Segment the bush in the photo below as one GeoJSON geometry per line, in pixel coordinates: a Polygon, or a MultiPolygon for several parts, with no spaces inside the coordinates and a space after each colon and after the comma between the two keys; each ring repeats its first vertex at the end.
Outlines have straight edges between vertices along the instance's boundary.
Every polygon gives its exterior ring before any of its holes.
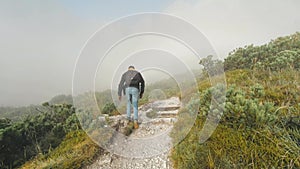
{"type": "Polygon", "coordinates": [[[41,112],[34,116],[29,116],[22,121],[8,125],[4,128],[0,130],[0,168],[8,168],[15,167],[19,166],[29,159],[39,154],[43,154],[47,153],[60,144],[67,132],[80,128],[78,121],[75,116],[75,109],[70,105],[64,104],[56,105],[44,104],[45,108],[37,110],[41,112]]]}
{"type": "Polygon", "coordinates": [[[107,114],[111,116],[114,115],[118,114],[116,107],[114,104],[115,103],[109,103],[105,104],[105,105],[102,110],[103,115],[104,114],[107,114]]]}

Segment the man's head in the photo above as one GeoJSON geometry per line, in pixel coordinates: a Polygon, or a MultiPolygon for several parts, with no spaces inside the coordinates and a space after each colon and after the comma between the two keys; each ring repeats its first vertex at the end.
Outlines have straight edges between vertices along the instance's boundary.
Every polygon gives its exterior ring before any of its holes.
{"type": "Polygon", "coordinates": [[[135,68],[135,67],[131,65],[127,68],[130,70],[134,70],[135,68]]]}

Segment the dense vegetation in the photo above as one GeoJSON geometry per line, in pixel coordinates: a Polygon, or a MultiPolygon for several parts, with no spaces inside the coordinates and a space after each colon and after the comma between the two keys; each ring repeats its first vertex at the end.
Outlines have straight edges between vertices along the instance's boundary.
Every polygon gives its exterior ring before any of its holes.
{"type": "Polygon", "coordinates": [[[46,101],[41,109],[36,109],[39,113],[35,115],[27,116],[24,120],[13,123],[7,119],[2,119],[0,126],[1,126],[0,131],[0,168],[13,168],[18,166],[38,154],[43,154],[47,153],[55,148],[60,144],[67,133],[71,131],[80,129],[80,127],[75,114],[75,110],[72,105],[66,104],[61,104],[51,105],[46,101]]]}
{"type": "Polygon", "coordinates": [[[280,37],[272,41],[267,44],[260,46],[248,45],[243,48],[239,48],[235,50],[233,50],[225,60],[224,67],[225,65],[225,70],[244,69],[250,69],[254,70],[257,69],[262,70],[279,71],[287,68],[299,70],[300,68],[300,33],[298,32],[292,35],[284,37],[280,37]]]}
{"type": "MultiPolygon", "coordinates": [[[[299,50],[300,46],[300,34],[297,33],[293,35],[276,39],[265,45],[261,46],[248,46],[233,51],[225,61],[227,86],[226,97],[226,105],[220,123],[210,138],[204,143],[199,143],[200,133],[210,108],[212,94],[217,88],[210,86],[208,77],[202,79],[199,85],[200,95],[200,106],[197,118],[193,127],[186,138],[175,147],[172,153],[172,157],[175,167],[179,169],[217,168],[300,168],[300,84],[299,60],[300,56],[299,50]]],[[[181,118],[174,128],[176,131],[186,121],[181,118]]],[[[174,140],[178,139],[176,135],[173,135],[174,140]]],[[[190,110],[186,109],[182,113],[190,110]]]]}

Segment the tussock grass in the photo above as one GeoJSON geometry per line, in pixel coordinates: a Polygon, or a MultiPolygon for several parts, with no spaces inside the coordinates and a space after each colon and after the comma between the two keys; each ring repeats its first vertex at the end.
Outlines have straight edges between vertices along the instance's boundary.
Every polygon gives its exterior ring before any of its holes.
{"type": "Polygon", "coordinates": [[[87,136],[85,132],[81,130],[73,131],[68,134],[63,141],[57,148],[45,155],[39,155],[33,159],[27,162],[19,168],[26,169],[44,169],[49,168],[53,169],[58,168],[66,168],[70,169],[74,168],[80,168],[88,164],[92,163],[94,159],[102,153],[103,153],[103,150],[87,136]]]}
{"type": "MultiPolygon", "coordinates": [[[[226,104],[226,108],[218,126],[209,139],[201,145],[199,141],[201,131],[210,105],[211,91],[210,86],[207,79],[199,83],[199,89],[201,94],[199,111],[194,125],[187,136],[178,144],[174,148],[171,156],[173,160],[174,167],[180,169],[221,168],[283,168],[292,169],[300,168],[300,131],[299,80],[299,71],[289,70],[278,72],[270,72],[243,70],[233,70],[226,73],[227,83],[226,104]]],[[[174,127],[178,134],[172,134],[171,136],[175,142],[183,138],[179,131],[186,124],[191,121],[183,117],[178,120],[174,127]]],[[[182,108],[180,114],[189,113],[189,108],[182,108]]]]}

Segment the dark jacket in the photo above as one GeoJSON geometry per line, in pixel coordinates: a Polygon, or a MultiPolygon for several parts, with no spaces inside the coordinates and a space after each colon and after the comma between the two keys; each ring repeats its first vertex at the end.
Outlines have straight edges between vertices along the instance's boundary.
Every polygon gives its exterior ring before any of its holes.
{"type": "Polygon", "coordinates": [[[118,95],[121,96],[123,91],[125,95],[125,89],[128,87],[134,87],[138,89],[139,89],[140,94],[143,94],[144,92],[145,83],[143,78],[139,71],[133,70],[129,70],[123,74],[120,82],[118,88],[118,95]]]}

